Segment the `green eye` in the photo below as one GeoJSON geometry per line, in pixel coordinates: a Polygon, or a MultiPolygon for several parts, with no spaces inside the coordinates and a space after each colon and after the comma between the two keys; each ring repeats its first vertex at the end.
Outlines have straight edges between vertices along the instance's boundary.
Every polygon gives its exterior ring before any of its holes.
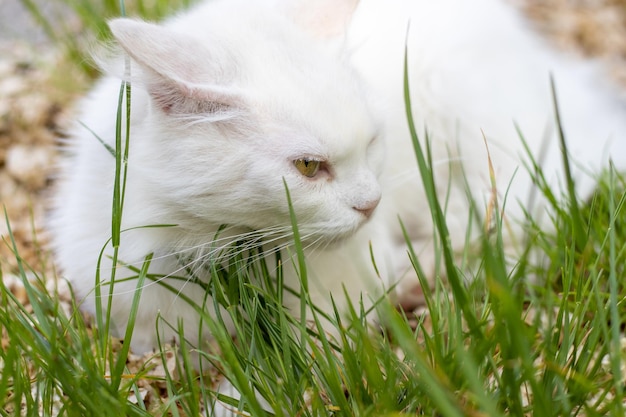
{"type": "Polygon", "coordinates": [[[315,176],[318,172],[321,165],[321,161],[305,158],[301,158],[303,159],[298,159],[294,161],[295,167],[305,176],[311,178],[315,176]]]}

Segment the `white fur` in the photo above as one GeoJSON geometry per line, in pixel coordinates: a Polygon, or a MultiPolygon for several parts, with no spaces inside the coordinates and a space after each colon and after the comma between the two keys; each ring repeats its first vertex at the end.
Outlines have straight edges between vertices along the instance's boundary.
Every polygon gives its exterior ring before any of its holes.
{"type": "MultiPolygon", "coordinates": [[[[528,27],[513,9],[497,0],[361,0],[352,16],[353,0],[336,9],[328,0],[275,0],[271,2],[248,0],[218,0],[205,3],[158,26],[131,20],[116,20],[110,25],[119,44],[132,58],[130,79],[133,83],[129,172],[122,229],[157,224],[176,224],[170,228],[139,229],[123,233],[119,259],[139,267],[146,254],[154,252],[151,272],[182,275],[181,265],[172,252],[196,257],[205,252],[220,224],[231,224],[230,237],[251,229],[281,228],[271,237],[284,244],[291,238],[283,177],[288,185],[306,243],[322,242],[308,253],[312,298],[327,308],[331,294],[340,299],[344,284],[352,297],[372,298],[398,280],[403,293],[418,285],[411,275],[397,216],[402,218],[417,249],[422,251],[422,262],[432,271],[432,222],[417,170],[405,115],[402,91],[405,39],[407,43],[412,105],[419,134],[429,129],[440,196],[450,194],[448,217],[455,249],[463,245],[469,208],[459,167],[461,162],[476,198],[487,205],[491,195],[484,132],[494,166],[500,200],[508,188],[506,216],[520,219],[533,186],[522,164],[522,148],[513,123],[517,121],[531,149],[538,153],[547,142],[547,153],[539,156],[552,186],[563,181],[548,76],[554,74],[566,132],[581,197],[590,193],[594,180],[583,171],[598,172],[611,157],[619,169],[626,169],[626,127],[624,107],[595,68],[551,51],[528,27]],[[330,168],[313,180],[296,171],[293,160],[306,157],[325,160],[330,168]],[[369,261],[371,242],[384,278],[380,283],[369,261]],[[380,202],[369,222],[363,213],[380,202]],[[341,241],[327,248],[324,243],[341,241]]],[[[93,288],[97,256],[110,235],[114,159],[87,129],[79,126],[71,130],[70,155],[63,164],[52,224],[57,263],[89,310],[94,310],[93,288]]],[[[132,346],[138,351],[155,347],[154,321],[158,312],[173,324],[181,317],[190,338],[197,334],[198,316],[178,295],[151,283],[144,289],[132,346]]],[[[112,145],[120,79],[105,77],[81,105],[79,120],[112,145]]],[[[117,332],[123,332],[136,283],[122,281],[115,286],[113,317],[117,332]]],[[[195,285],[172,281],[184,294],[201,303],[204,296],[195,285]]],[[[545,209],[539,200],[530,213],[540,217],[545,209]]],[[[104,256],[101,275],[109,277],[110,261],[104,256]]],[[[286,270],[287,284],[298,287],[293,271],[286,270]]],[[[124,268],[118,268],[117,277],[132,275],[124,268]]]]}

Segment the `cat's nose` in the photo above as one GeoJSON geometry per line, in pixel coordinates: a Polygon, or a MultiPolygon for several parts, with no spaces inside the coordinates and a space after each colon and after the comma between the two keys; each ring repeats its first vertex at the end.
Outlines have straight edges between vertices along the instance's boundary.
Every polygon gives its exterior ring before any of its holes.
{"type": "Polygon", "coordinates": [[[376,208],[380,200],[380,198],[376,198],[376,199],[366,202],[357,206],[354,206],[353,209],[362,214],[367,218],[371,217],[372,214],[376,208]]]}

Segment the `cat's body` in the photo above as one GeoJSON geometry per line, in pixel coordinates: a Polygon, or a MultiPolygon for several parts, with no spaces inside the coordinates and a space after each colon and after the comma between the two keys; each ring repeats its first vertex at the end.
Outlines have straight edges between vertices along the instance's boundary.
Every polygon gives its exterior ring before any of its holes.
{"type": "MultiPolygon", "coordinates": [[[[612,157],[620,170],[626,168],[626,110],[605,86],[592,84],[596,70],[550,52],[511,9],[493,0],[466,1],[361,0],[351,17],[352,1],[346,1],[344,9],[326,1],[274,0],[272,4],[251,0],[220,0],[206,3],[166,23],[164,28],[122,20],[112,23],[113,34],[133,59],[130,78],[133,82],[129,170],[122,229],[168,223],[177,226],[134,230],[122,233],[119,260],[139,267],[146,254],[155,253],[150,272],[182,276],[189,259],[205,256],[220,224],[232,225],[226,236],[254,229],[275,231],[267,238],[288,242],[291,228],[283,180],[288,184],[305,243],[320,242],[307,253],[311,298],[323,308],[331,307],[329,294],[340,300],[344,286],[351,297],[375,298],[397,281],[402,292],[409,292],[418,284],[412,276],[398,217],[402,218],[428,272],[433,271],[432,223],[407,128],[402,90],[405,38],[408,42],[409,80],[417,132],[429,129],[440,196],[450,195],[447,212],[454,245],[458,250],[464,242],[469,208],[459,162],[477,201],[486,205],[491,195],[485,135],[493,163],[501,200],[508,188],[506,216],[519,219],[533,185],[521,162],[522,147],[514,126],[516,120],[530,148],[537,153],[553,185],[557,185],[561,165],[549,87],[550,71],[555,78],[571,155],[595,173],[612,157]],[[293,161],[323,161],[319,173],[308,179],[293,161]],[[377,277],[370,261],[370,241],[383,279],[377,277]],[[330,9],[319,18],[305,19],[316,7],[330,9]],[[547,140],[549,152],[539,152],[547,140]]],[[[115,160],[85,127],[77,127],[72,133],[72,157],[65,161],[52,226],[57,262],[89,310],[94,308],[93,289],[98,254],[111,234],[111,205],[115,160]]],[[[198,314],[178,295],[153,283],[144,288],[132,346],[146,351],[156,345],[154,321],[158,313],[172,323],[183,317],[187,336],[197,334],[198,314]]],[[[80,120],[108,144],[114,143],[119,78],[104,78],[84,103],[80,120]]],[[[120,333],[124,329],[136,283],[131,281],[116,283],[112,317],[120,333]]],[[[204,294],[193,284],[171,280],[181,291],[201,304],[204,294]]],[[[581,195],[589,194],[594,182],[576,170],[581,195]]],[[[102,260],[101,277],[110,276],[110,244],[102,260]]],[[[287,261],[286,282],[297,289],[297,277],[287,261]]],[[[117,278],[133,275],[124,267],[118,269],[117,278]]],[[[540,201],[532,213],[542,213],[540,201]]],[[[298,302],[294,298],[285,300],[288,306],[298,302]]]]}

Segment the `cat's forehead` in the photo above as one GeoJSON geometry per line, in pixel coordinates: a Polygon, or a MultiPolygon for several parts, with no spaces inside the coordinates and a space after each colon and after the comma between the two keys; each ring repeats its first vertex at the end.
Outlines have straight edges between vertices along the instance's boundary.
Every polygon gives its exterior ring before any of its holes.
{"type": "Polygon", "coordinates": [[[288,66],[276,66],[274,74],[270,74],[267,68],[261,71],[255,87],[260,108],[266,112],[268,117],[274,121],[282,120],[299,130],[311,132],[324,146],[339,148],[348,144],[336,138],[371,138],[376,136],[379,126],[375,114],[371,109],[369,98],[362,88],[355,74],[351,71],[351,67],[339,57],[328,54],[319,54],[313,57],[306,57],[299,60],[295,57],[290,57],[288,66]]]}
{"type": "Polygon", "coordinates": [[[302,88],[296,91],[277,93],[267,97],[268,104],[264,118],[271,126],[270,130],[275,130],[283,140],[298,146],[303,151],[307,150],[312,154],[328,159],[334,159],[345,155],[361,153],[378,134],[380,129],[374,114],[370,110],[364,96],[338,82],[333,89],[315,88],[302,88]],[[347,91],[340,91],[343,87],[347,91]]]}

